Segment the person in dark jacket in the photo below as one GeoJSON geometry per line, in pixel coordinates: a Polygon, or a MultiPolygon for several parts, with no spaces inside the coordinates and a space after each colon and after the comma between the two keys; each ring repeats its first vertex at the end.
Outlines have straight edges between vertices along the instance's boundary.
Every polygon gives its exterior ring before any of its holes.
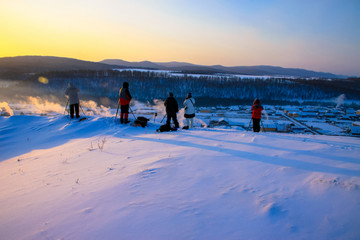
{"type": "Polygon", "coordinates": [[[174,97],[172,91],[171,93],[170,91],[169,96],[165,101],[164,104],[166,108],[167,120],[166,125],[170,126],[171,120],[172,119],[175,125],[175,128],[179,128],[179,123],[177,119],[177,112],[179,111],[178,106],[178,104],[175,98],[174,97]]]}
{"type": "Polygon", "coordinates": [[[123,123],[129,123],[128,119],[129,109],[129,105],[132,98],[132,97],[129,91],[129,84],[128,82],[124,82],[122,87],[119,92],[119,103],[121,106],[120,122],[123,123]]]}
{"type": "Polygon", "coordinates": [[[78,95],[79,89],[75,87],[71,82],[70,84],[69,82],[68,87],[65,92],[65,95],[68,96],[70,111],[70,116],[73,120],[74,116],[74,112],[76,114],[76,118],[80,118],[79,111],[79,99],[78,95]]]}
{"type": "Polygon", "coordinates": [[[252,113],[253,129],[254,132],[259,132],[260,130],[261,112],[263,109],[262,105],[260,104],[260,100],[256,98],[254,101],[253,106],[251,108],[252,113]]]}

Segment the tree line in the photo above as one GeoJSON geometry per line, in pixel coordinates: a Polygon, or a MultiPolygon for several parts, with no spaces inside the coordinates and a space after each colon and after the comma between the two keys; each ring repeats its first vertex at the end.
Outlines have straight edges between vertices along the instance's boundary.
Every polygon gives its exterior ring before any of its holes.
{"type": "Polygon", "coordinates": [[[105,97],[113,99],[115,103],[118,96],[118,92],[124,81],[130,82],[130,91],[136,100],[147,102],[152,102],[153,99],[165,99],[170,91],[180,100],[184,99],[189,91],[197,99],[197,105],[221,105],[248,104],[255,98],[259,98],[264,102],[282,104],[307,101],[313,101],[330,100],[344,93],[348,99],[359,100],[360,96],[360,79],[356,78],[352,79],[304,79],[282,78],[239,78],[235,76],[227,75],[210,75],[172,74],[168,72],[142,71],[135,71],[131,70],[125,71],[109,70],[101,71],[91,70],[87,71],[81,70],[76,71],[56,71],[32,75],[25,81],[22,84],[42,89],[56,95],[65,90],[69,81],[81,89],[81,93],[91,99],[95,99],[105,97]],[[48,81],[47,85],[38,81],[39,77],[45,77],[48,81]]]}

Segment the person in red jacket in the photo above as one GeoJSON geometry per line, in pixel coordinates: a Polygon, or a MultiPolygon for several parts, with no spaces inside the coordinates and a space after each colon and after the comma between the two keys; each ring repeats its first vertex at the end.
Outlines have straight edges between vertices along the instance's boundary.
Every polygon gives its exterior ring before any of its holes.
{"type": "Polygon", "coordinates": [[[132,97],[129,91],[129,84],[128,82],[124,82],[122,87],[119,92],[119,103],[121,106],[120,122],[123,123],[129,123],[128,119],[129,109],[129,105],[132,98],[132,97]],[[125,117],[125,121],[124,119],[125,117]]]}
{"type": "Polygon", "coordinates": [[[253,129],[254,132],[259,132],[260,130],[261,112],[263,109],[262,105],[260,104],[260,100],[256,98],[254,101],[253,106],[251,108],[252,113],[253,129]]]}

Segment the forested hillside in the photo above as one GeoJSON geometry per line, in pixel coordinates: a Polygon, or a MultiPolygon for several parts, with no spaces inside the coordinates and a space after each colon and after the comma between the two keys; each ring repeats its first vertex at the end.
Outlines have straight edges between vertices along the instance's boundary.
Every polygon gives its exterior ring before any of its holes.
{"type": "Polygon", "coordinates": [[[0,58],[0,79],[22,80],[27,78],[31,74],[44,72],[55,71],[85,70],[109,70],[114,68],[116,66],[94,62],[86,61],[70,58],[47,56],[19,56],[17,57],[10,57],[0,58]]]}
{"type": "Polygon", "coordinates": [[[297,79],[271,78],[265,79],[239,78],[235,76],[203,75],[172,75],[167,72],[135,71],[123,71],[109,70],[105,71],[73,71],[51,72],[33,75],[26,81],[21,84],[41,89],[55,95],[63,93],[70,81],[80,88],[82,95],[88,98],[97,99],[104,97],[115,100],[117,99],[119,89],[124,81],[130,82],[130,90],[134,98],[141,101],[150,102],[154,99],[165,99],[169,91],[173,92],[175,96],[180,100],[184,98],[188,92],[192,92],[193,96],[197,99],[197,105],[215,105],[219,104],[228,105],[246,103],[250,102],[255,98],[260,98],[264,102],[281,104],[294,103],[308,101],[315,101],[330,100],[342,94],[346,95],[347,99],[359,100],[360,96],[360,79],[332,80],[312,79],[297,79]],[[48,79],[48,84],[38,82],[39,76],[48,79]]]}

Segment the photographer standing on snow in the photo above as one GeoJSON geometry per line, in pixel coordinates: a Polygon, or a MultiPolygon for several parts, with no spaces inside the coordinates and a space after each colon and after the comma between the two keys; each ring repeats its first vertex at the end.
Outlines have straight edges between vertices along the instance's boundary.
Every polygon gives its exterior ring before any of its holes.
{"type": "Polygon", "coordinates": [[[169,95],[169,97],[165,100],[164,104],[166,108],[167,119],[166,126],[167,124],[170,128],[171,120],[172,119],[175,125],[175,128],[179,128],[179,123],[177,119],[177,112],[179,111],[178,106],[178,104],[172,92],[170,92],[169,95]]]}
{"type": "Polygon", "coordinates": [[[70,109],[70,116],[73,120],[74,116],[74,111],[76,115],[76,118],[80,118],[79,111],[79,101],[78,92],[81,91],[77,88],[71,83],[70,84],[69,82],[68,87],[65,92],[65,95],[68,96],[69,105],[70,109]]]}
{"type": "Polygon", "coordinates": [[[132,98],[132,97],[129,90],[129,83],[124,81],[123,86],[119,91],[119,103],[121,106],[120,122],[125,124],[129,123],[128,117],[129,113],[129,109],[130,107],[129,105],[132,98]]]}
{"type": "Polygon", "coordinates": [[[195,99],[193,98],[191,93],[188,93],[187,97],[185,99],[184,103],[183,103],[185,107],[185,112],[184,116],[186,119],[186,126],[184,126],[184,129],[188,129],[193,127],[193,119],[195,116],[195,108],[194,103],[195,105],[195,99]]]}
{"type": "Polygon", "coordinates": [[[253,132],[260,132],[260,130],[261,112],[263,109],[262,105],[260,104],[260,100],[256,98],[254,101],[253,106],[251,108],[252,114],[253,128],[253,132]]]}

